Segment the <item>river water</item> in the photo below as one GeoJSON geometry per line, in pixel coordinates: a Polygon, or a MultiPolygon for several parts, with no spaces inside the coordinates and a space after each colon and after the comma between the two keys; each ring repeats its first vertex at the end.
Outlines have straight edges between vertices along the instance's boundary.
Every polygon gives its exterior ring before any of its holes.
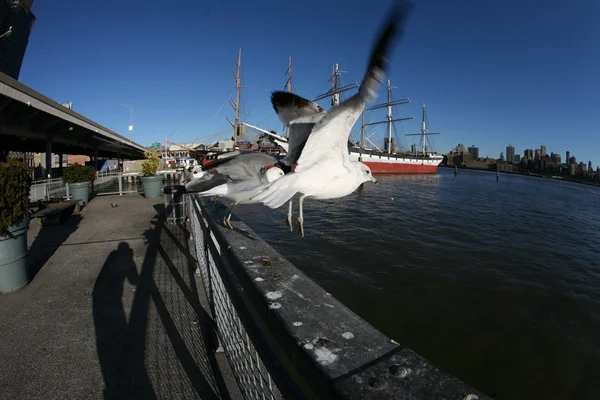
{"type": "Polygon", "coordinates": [[[238,206],[236,214],[295,265],[363,318],[396,341],[411,348],[444,370],[487,394],[499,399],[600,399],[600,188],[550,179],[501,174],[498,183],[494,173],[462,170],[455,177],[452,170],[440,168],[439,174],[430,176],[379,176],[380,185],[366,184],[364,188],[344,198],[332,201],[305,200],[305,238],[301,238],[297,230],[291,233],[284,223],[287,206],[274,211],[255,205],[238,206]]]}

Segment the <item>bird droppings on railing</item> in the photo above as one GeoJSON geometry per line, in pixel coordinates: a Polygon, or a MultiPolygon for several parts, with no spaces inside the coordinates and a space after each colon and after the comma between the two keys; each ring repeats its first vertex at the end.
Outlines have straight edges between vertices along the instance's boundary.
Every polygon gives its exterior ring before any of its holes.
{"type": "Polygon", "coordinates": [[[410,368],[404,368],[397,364],[390,366],[389,370],[392,375],[397,377],[400,378],[404,378],[408,376],[412,371],[410,368]]]}
{"type": "Polygon", "coordinates": [[[277,302],[274,302],[269,304],[269,309],[277,309],[281,308],[281,304],[277,302]]]}
{"type": "Polygon", "coordinates": [[[260,277],[258,277],[254,279],[256,280],[254,281],[260,282],[264,281],[264,279],[260,277]]]}
{"type": "Polygon", "coordinates": [[[272,300],[276,300],[282,297],[282,295],[281,291],[278,291],[274,292],[270,292],[266,293],[266,295],[267,299],[272,300]]]}
{"type": "Polygon", "coordinates": [[[298,327],[303,325],[303,323],[301,322],[293,322],[293,326],[294,326],[298,327]]]}
{"type": "Polygon", "coordinates": [[[350,339],[354,338],[354,335],[350,332],[344,332],[342,335],[342,337],[349,340],[350,339]]]}

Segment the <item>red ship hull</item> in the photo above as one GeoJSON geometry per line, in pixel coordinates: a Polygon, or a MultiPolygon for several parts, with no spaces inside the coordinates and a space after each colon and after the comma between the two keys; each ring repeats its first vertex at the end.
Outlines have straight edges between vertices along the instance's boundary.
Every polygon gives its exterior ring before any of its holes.
{"type": "Polygon", "coordinates": [[[382,174],[435,174],[439,171],[437,165],[428,165],[412,164],[396,163],[376,162],[362,161],[369,167],[373,173],[382,174]]]}

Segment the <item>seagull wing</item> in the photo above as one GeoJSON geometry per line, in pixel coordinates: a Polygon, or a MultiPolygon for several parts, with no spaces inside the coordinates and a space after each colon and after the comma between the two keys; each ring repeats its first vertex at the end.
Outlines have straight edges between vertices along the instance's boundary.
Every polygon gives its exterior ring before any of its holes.
{"type": "Polygon", "coordinates": [[[367,71],[357,94],[332,109],[318,121],[313,128],[298,160],[296,170],[298,172],[305,170],[321,160],[327,159],[336,162],[349,162],[348,149],[348,136],[353,126],[367,103],[373,101],[384,78],[388,63],[387,59],[394,41],[401,33],[403,25],[412,7],[412,3],[405,3],[397,6],[393,10],[383,29],[379,34],[375,45],[372,51],[367,71]]]}
{"type": "Polygon", "coordinates": [[[210,168],[212,164],[218,173],[225,176],[234,181],[253,180],[258,180],[262,173],[261,169],[267,165],[278,163],[275,157],[265,153],[252,152],[237,155],[220,160],[207,165],[206,168],[210,168]]]}
{"type": "Polygon", "coordinates": [[[271,103],[282,123],[287,126],[295,119],[320,113],[325,113],[325,110],[315,102],[309,100],[292,93],[281,91],[274,91],[271,95],[271,103]]]}
{"type": "Polygon", "coordinates": [[[280,119],[289,129],[288,146],[287,155],[281,162],[286,165],[296,164],[299,157],[314,126],[327,112],[316,103],[295,94],[281,91],[274,91],[271,96],[271,102],[280,119]]]}

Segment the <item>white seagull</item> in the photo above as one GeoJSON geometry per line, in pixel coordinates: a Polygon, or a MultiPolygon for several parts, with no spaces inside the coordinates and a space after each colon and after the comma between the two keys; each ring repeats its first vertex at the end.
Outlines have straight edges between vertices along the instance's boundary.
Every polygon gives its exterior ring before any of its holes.
{"type": "Polygon", "coordinates": [[[298,158],[295,170],[271,183],[263,185],[264,189],[248,200],[252,202],[260,202],[271,208],[278,208],[293,197],[296,193],[300,193],[298,226],[303,237],[303,200],[309,196],[319,199],[330,199],[343,197],[352,193],[363,183],[368,181],[377,182],[367,165],[360,162],[350,162],[347,145],[349,133],[367,103],[373,101],[382,82],[388,65],[387,58],[394,39],[402,33],[402,25],[413,5],[409,3],[394,8],[372,51],[368,68],[357,94],[320,116],[311,130],[298,158]]]}

